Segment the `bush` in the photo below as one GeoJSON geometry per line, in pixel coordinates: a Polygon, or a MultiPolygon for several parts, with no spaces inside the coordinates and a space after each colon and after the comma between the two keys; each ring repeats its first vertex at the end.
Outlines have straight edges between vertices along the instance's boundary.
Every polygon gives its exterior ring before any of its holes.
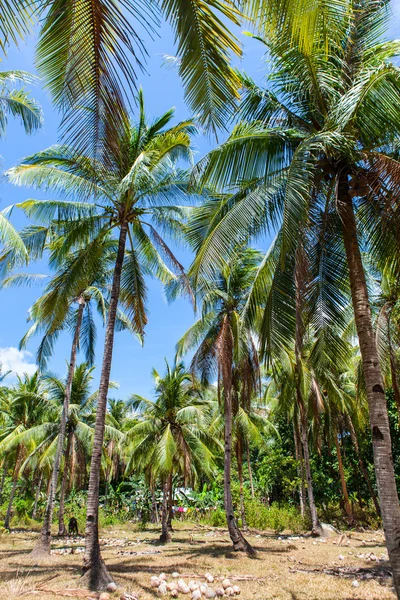
{"type": "Polygon", "coordinates": [[[285,530],[289,530],[295,533],[299,533],[305,529],[305,523],[298,510],[293,506],[288,505],[280,506],[274,502],[270,507],[256,500],[252,500],[246,504],[246,515],[248,526],[252,528],[261,529],[271,529],[277,532],[285,530]]]}

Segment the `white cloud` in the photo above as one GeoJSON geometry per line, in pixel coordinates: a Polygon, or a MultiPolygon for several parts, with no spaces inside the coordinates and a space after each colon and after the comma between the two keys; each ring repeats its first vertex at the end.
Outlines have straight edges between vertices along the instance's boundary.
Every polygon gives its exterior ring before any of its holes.
{"type": "Polygon", "coordinates": [[[19,350],[14,347],[0,347],[0,361],[2,374],[10,370],[13,372],[8,376],[10,377],[27,373],[31,376],[37,370],[37,366],[31,359],[32,355],[30,352],[23,350],[19,350]]]}

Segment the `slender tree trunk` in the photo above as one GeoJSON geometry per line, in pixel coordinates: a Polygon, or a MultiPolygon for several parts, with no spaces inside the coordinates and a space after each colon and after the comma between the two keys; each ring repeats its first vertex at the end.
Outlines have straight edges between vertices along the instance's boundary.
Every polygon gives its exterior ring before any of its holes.
{"type": "Polygon", "coordinates": [[[128,225],[123,223],[120,229],[119,242],[115,266],[107,320],[103,359],[97,403],[97,407],[88,492],[86,526],[85,552],[83,566],[84,576],[90,588],[95,590],[104,588],[113,581],[101,556],[99,541],[99,525],[98,521],[99,503],[99,494],[101,459],[104,436],[105,422],[113,349],[115,326],[120,290],[121,276],[124,258],[128,225]]]}
{"type": "Polygon", "coordinates": [[[350,434],[352,441],[357,457],[359,467],[368,488],[369,492],[374,504],[378,517],[381,514],[380,509],[379,502],[372,485],[367,469],[361,456],[358,441],[357,435],[350,415],[347,415],[347,421],[349,428],[350,434]]]}
{"type": "Polygon", "coordinates": [[[301,443],[298,424],[298,421],[295,417],[293,423],[294,436],[295,448],[295,452],[297,464],[297,470],[299,481],[299,493],[300,511],[303,518],[305,517],[306,505],[306,491],[303,458],[301,448],[301,443]]]}
{"type": "Polygon", "coordinates": [[[173,480],[172,473],[171,473],[168,480],[168,520],[167,524],[169,531],[173,531],[172,523],[173,513],[173,480]]]}
{"type": "Polygon", "coordinates": [[[388,336],[388,340],[390,359],[390,365],[392,386],[398,414],[399,423],[400,425],[400,392],[398,380],[397,375],[397,363],[392,344],[391,335],[390,311],[386,311],[387,326],[388,336]]]}
{"type": "Polygon", "coordinates": [[[231,489],[232,440],[232,374],[233,352],[233,342],[231,329],[226,316],[219,335],[218,346],[219,361],[221,366],[224,396],[224,502],[228,529],[235,551],[244,551],[253,556],[256,554],[254,549],[244,537],[237,524],[234,513],[231,489]]]}
{"type": "Polygon", "coordinates": [[[252,499],[254,499],[255,498],[254,485],[252,472],[250,456],[250,449],[248,443],[246,449],[247,460],[247,464],[249,476],[251,495],[252,499]]]}
{"type": "Polygon", "coordinates": [[[6,475],[7,475],[8,465],[6,458],[5,458],[3,463],[3,467],[1,480],[0,485],[0,501],[2,498],[6,475]]]}
{"type": "Polygon", "coordinates": [[[5,518],[4,528],[10,530],[10,523],[12,507],[13,502],[18,482],[19,473],[20,467],[20,447],[18,447],[16,455],[16,459],[14,471],[13,476],[13,482],[11,491],[8,505],[5,518]]]}
{"type": "Polygon", "coordinates": [[[54,502],[59,476],[61,458],[64,448],[64,441],[68,417],[73,377],[75,370],[77,350],[79,343],[79,339],[85,302],[81,296],[78,300],[78,312],[74,335],[71,349],[71,353],[65,390],[65,394],[60,423],[56,453],[54,461],[45,513],[44,520],[40,536],[35,546],[32,551],[32,556],[37,556],[50,555],[51,539],[51,529],[54,507],[54,502]]]}
{"type": "Polygon", "coordinates": [[[169,488],[169,484],[167,479],[163,486],[163,490],[162,513],[162,532],[160,536],[160,542],[164,543],[168,543],[171,541],[171,537],[170,532],[168,526],[168,506],[169,488]]]}
{"type": "Polygon", "coordinates": [[[321,535],[321,528],[318,517],[314,496],[309,451],[307,429],[307,417],[306,408],[302,394],[302,359],[304,335],[303,308],[306,289],[306,281],[307,269],[303,245],[300,241],[296,251],[295,278],[295,285],[296,289],[295,296],[296,307],[295,314],[296,322],[295,345],[295,376],[296,400],[299,410],[300,431],[303,453],[306,479],[307,481],[307,492],[311,516],[313,535],[321,535]]]}
{"type": "Polygon", "coordinates": [[[41,470],[39,480],[36,490],[34,503],[32,513],[32,519],[36,519],[38,501],[41,489],[43,476],[43,472],[41,470]]]}
{"type": "Polygon", "coordinates": [[[59,505],[58,526],[58,535],[63,536],[67,535],[67,530],[65,526],[64,520],[65,508],[65,498],[68,478],[69,468],[69,463],[71,447],[73,437],[73,433],[74,432],[70,431],[68,436],[66,449],[64,461],[64,468],[61,485],[59,505]]]}
{"type": "Polygon", "coordinates": [[[349,524],[352,524],[354,521],[354,517],[349,499],[347,485],[344,471],[342,455],[340,446],[339,437],[339,432],[335,426],[334,431],[334,438],[337,455],[338,463],[338,467],[340,478],[342,491],[344,500],[344,504],[347,517],[349,524]]]}
{"type": "Polygon", "coordinates": [[[152,489],[152,522],[155,523],[159,523],[158,508],[155,491],[156,490],[152,489]]]}
{"type": "Polygon", "coordinates": [[[400,599],[400,511],[394,471],[389,423],[384,386],[372,323],[372,319],[364,270],[357,235],[357,230],[352,201],[348,193],[348,172],[344,169],[339,175],[337,188],[338,208],[342,223],[343,237],[349,270],[352,297],[355,320],[359,342],[369,410],[376,477],[383,524],[388,552],[393,574],[393,580],[397,595],[400,599]]]}
{"type": "Polygon", "coordinates": [[[244,531],[248,531],[248,528],[245,511],[244,497],[243,480],[243,466],[242,445],[239,437],[237,444],[237,460],[238,472],[239,484],[240,504],[240,508],[242,524],[242,528],[244,531]]]}

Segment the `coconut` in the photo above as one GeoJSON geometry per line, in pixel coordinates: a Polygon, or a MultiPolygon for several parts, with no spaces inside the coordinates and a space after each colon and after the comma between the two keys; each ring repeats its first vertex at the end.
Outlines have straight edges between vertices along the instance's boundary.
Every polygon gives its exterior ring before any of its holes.
{"type": "Polygon", "coordinates": [[[199,588],[199,584],[193,580],[191,580],[188,585],[190,590],[193,592],[199,588]]]}
{"type": "Polygon", "coordinates": [[[211,599],[215,598],[216,594],[216,592],[211,587],[207,587],[206,593],[205,594],[206,598],[211,599]]]}
{"type": "Polygon", "coordinates": [[[223,590],[225,589],[220,587],[215,590],[217,596],[221,597],[224,596],[225,591],[223,590]]]}
{"type": "Polygon", "coordinates": [[[204,595],[205,595],[207,590],[207,586],[206,586],[202,584],[201,584],[199,588],[201,593],[204,595]]]}
{"type": "Polygon", "coordinates": [[[173,589],[172,591],[171,589],[171,596],[174,597],[178,597],[178,591],[177,589],[173,589]]]}
{"type": "Polygon", "coordinates": [[[167,577],[165,573],[161,573],[159,576],[159,579],[162,580],[166,581],[167,579],[167,577]]]}
{"type": "Polygon", "coordinates": [[[171,582],[166,584],[167,586],[167,590],[170,591],[177,589],[177,584],[175,582],[171,582]]]}
{"type": "Polygon", "coordinates": [[[109,600],[110,597],[108,593],[106,592],[102,592],[99,597],[99,600],[109,600]]]}
{"type": "Polygon", "coordinates": [[[235,595],[239,595],[241,592],[241,590],[239,586],[235,585],[234,584],[233,588],[235,595]]]}
{"type": "Polygon", "coordinates": [[[167,586],[165,582],[166,581],[162,581],[162,582],[158,587],[158,591],[163,595],[165,595],[167,592],[167,586]]]}
{"type": "Polygon", "coordinates": [[[201,593],[199,589],[195,589],[192,593],[192,597],[191,595],[192,600],[200,600],[201,598],[201,593]]]}
{"type": "Polygon", "coordinates": [[[232,586],[225,588],[225,594],[229,596],[234,596],[235,594],[234,590],[232,586]]]}
{"type": "Polygon", "coordinates": [[[152,576],[150,580],[150,584],[152,588],[155,588],[159,586],[162,582],[158,577],[154,576],[152,576]]]}
{"type": "Polygon", "coordinates": [[[173,578],[179,578],[180,574],[177,572],[173,572],[172,575],[173,578]]]}
{"type": "Polygon", "coordinates": [[[222,586],[225,590],[226,589],[230,587],[232,587],[232,585],[229,579],[224,579],[222,582],[222,586]]]}
{"type": "Polygon", "coordinates": [[[214,581],[214,577],[210,573],[206,573],[205,576],[206,581],[209,583],[213,583],[214,581]]]}
{"type": "Polygon", "coordinates": [[[116,591],[117,589],[117,584],[116,586],[115,582],[111,582],[107,585],[106,590],[106,591],[112,593],[116,591]]]}

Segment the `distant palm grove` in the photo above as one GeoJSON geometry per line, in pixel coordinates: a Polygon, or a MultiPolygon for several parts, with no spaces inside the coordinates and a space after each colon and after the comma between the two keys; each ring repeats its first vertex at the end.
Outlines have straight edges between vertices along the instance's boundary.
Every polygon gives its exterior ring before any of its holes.
{"type": "Polygon", "coordinates": [[[388,39],[392,3],[385,0],[220,0],[166,1],[139,5],[133,0],[12,2],[1,5],[0,37],[2,55],[35,32],[38,79],[24,71],[1,72],[0,133],[5,136],[8,118],[19,118],[27,134],[33,134],[44,124],[41,108],[31,96],[38,81],[48,90],[62,122],[55,144],[23,159],[4,174],[12,197],[13,185],[26,188],[26,199],[0,212],[1,288],[35,286],[38,291],[20,347],[36,347],[37,372],[16,377],[2,370],[0,389],[0,515],[3,535],[17,527],[37,528],[32,557],[49,557],[55,536],[66,536],[70,526],[85,535],[81,584],[93,590],[112,589],[114,578],[101,554],[100,528],[117,523],[158,524],[161,544],[174,542],[174,523],[180,521],[227,528],[234,550],[258,558],[248,534],[251,529],[311,533],[317,540],[331,524],[338,529],[383,528],[395,593],[400,598],[400,165],[400,41],[388,39]],[[169,303],[183,296],[193,307],[193,324],[171,347],[163,372],[153,370],[154,396],[145,399],[134,391],[140,376],[132,359],[130,397],[121,399],[113,375],[113,352],[120,330],[132,333],[132,345],[146,341],[148,278],[156,278],[169,303]],[[177,69],[192,118],[184,121],[172,108],[150,118],[138,77],[154,31],[162,18],[170,24],[175,36],[177,69]],[[264,61],[262,85],[236,66],[241,58],[244,28],[264,61]],[[58,338],[65,331],[71,335],[65,374],[51,371],[51,358],[59,353],[58,338]],[[202,158],[193,151],[199,136],[207,136],[215,146],[202,158]],[[20,231],[12,223],[18,211],[26,224],[20,231]],[[177,247],[186,249],[187,265],[177,258],[177,247]],[[104,338],[102,356],[95,353],[96,341],[104,338]]]}

